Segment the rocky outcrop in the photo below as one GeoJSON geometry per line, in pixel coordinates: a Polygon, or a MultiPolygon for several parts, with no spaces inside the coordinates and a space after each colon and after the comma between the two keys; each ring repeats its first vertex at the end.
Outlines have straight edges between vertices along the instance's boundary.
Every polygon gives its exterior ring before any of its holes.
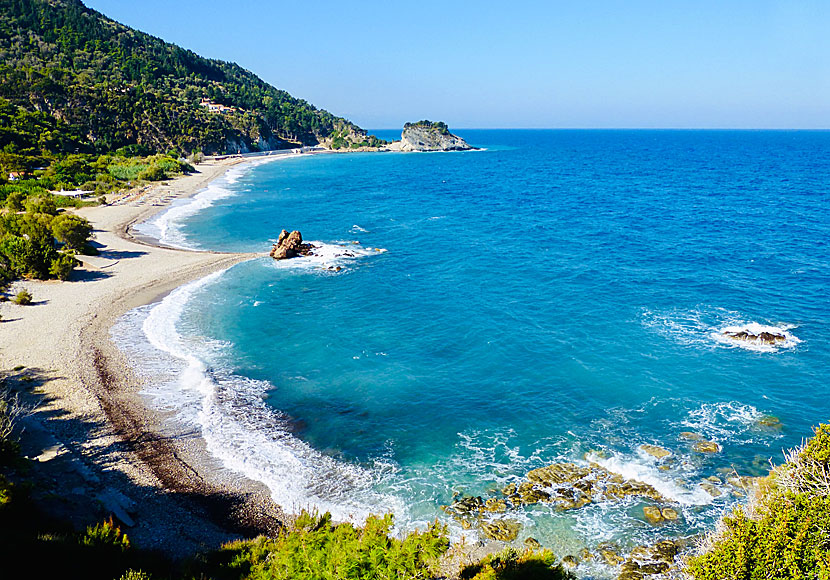
{"type": "Polygon", "coordinates": [[[449,132],[447,125],[442,122],[420,121],[416,123],[407,123],[404,127],[400,141],[392,144],[388,149],[402,151],[454,151],[471,150],[475,148],[467,144],[465,140],[449,132]]]}
{"type": "Polygon", "coordinates": [[[301,233],[295,230],[290,233],[283,229],[278,238],[277,243],[273,245],[269,255],[276,260],[288,259],[300,256],[304,256],[313,255],[314,246],[303,242],[301,233]]]}
{"type": "Polygon", "coordinates": [[[784,334],[768,332],[764,331],[757,334],[754,334],[745,330],[739,331],[727,331],[723,333],[723,335],[736,340],[751,342],[760,342],[764,344],[773,345],[787,340],[787,338],[784,334]]]}

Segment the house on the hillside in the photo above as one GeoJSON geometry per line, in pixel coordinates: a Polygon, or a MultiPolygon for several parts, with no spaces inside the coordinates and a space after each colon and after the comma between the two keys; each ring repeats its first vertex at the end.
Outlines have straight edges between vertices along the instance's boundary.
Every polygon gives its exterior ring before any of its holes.
{"type": "Polygon", "coordinates": [[[211,112],[223,114],[228,113],[236,112],[238,110],[236,108],[223,105],[222,104],[214,103],[207,99],[202,99],[199,105],[207,109],[211,112]]]}

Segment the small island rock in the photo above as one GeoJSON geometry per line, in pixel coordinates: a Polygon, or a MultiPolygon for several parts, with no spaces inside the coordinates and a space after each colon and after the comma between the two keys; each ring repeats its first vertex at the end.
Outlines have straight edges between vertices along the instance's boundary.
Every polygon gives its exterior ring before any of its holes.
{"type": "Polygon", "coordinates": [[[303,242],[301,233],[295,230],[290,233],[283,229],[280,234],[276,243],[272,248],[269,255],[276,260],[288,259],[300,256],[305,256],[312,255],[313,245],[303,242]]]}
{"type": "Polygon", "coordinates": [[[475,148],[467,144],[465,140],[451,133],[445,123],[425,120],[414,123],[407,123],[404,127],[400,141],[392,144],[388,149],[402,151],[454,151],[471,150],[475,148]]]}

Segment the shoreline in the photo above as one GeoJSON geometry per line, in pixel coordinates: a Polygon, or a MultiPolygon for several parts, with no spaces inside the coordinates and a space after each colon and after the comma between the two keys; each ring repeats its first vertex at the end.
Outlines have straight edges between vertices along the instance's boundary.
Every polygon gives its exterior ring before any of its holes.
{"type": "Polygon", "coordinates": [[[140,393],[143,383],[110,337],[110,329],[121,316],[136,307],[156,302],[176,288],[262,254],[224,253],[173,248],[133,234],[131,227],[168,208],[173,200],[191,197],[245,159],[230,159],[199,164],[196,172],[126,196],[113,205],[84,208],[74,211],[92,222],[100,254],[77,267],[68,282],[25,280],[13,283],[11,293],[26,287],[34,297],[33,305],[22,307],[7,302],[1,304],[0,365],[10,384],[35,411],[23,424],[22,454],[34,460],[36,473],[65,493],[63,481],[77,483],[70,496],[75,519],[116,515],[135,544],[179,558],[235,538],[277,531],[286,517],[264,485],[230,472],[208,453],[200,434],[172,428],[163,410],[149,409],[140,393]]]}

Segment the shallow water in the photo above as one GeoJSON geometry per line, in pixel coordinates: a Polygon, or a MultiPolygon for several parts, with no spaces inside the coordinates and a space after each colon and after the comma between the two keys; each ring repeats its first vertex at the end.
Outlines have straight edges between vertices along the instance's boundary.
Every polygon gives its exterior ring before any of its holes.
{"type": "Polygon", "coordinates": [[[439,508],[456,494],[489,496],[533,469],[557,461],[584,462],[586,454],[611,470],[651,484],[681,510],[681,520],[657,529],[643,522],[641,500],[596,504],[566,513],[541,504],[508,514],[525,524],[518,540],[531,535],[563,554],[610,539],[628,547],[671,534],[686,535],[708,530],[721,512],[739,501],[724,484],[715,498],[698,485],[704,477],[761,474],[830,413],[830,360],[827,337],[830,251],[830,132],[612,131],[465,131],[460,134],[486,151],[442,154],[359,154],[298,157],[236,169],[190,203],[182,203],[146,226],[146,231],[176,245],[232,251],[267,251],[281,229],[298,229],[324,247],[321,256],[278,263],[264,257],[173,292],[162,303],[131,312],[113,332],[122,338],[140,326],[147,342],[121,341],[137,363],[167,353],[147,372],[156,378],[148,396],[201,428],[211,450],[232,468],[266,482],[286,507],[318,506],[344,518],[391,510],[404,530],[439,517],[461,531],[439,508]],[[788,340],[775,346],[729,340],[721,332],[743,328],[785,333],[788,340]],[[697,454],[678,434],[691,430],[721,445],[718,455],[697,454]],[[638,447],[647,442],[673,451],[666,471],[638,447]],[[783,427],[764,427],[758,421],[768,414],[780,418],[783,427]]]}

